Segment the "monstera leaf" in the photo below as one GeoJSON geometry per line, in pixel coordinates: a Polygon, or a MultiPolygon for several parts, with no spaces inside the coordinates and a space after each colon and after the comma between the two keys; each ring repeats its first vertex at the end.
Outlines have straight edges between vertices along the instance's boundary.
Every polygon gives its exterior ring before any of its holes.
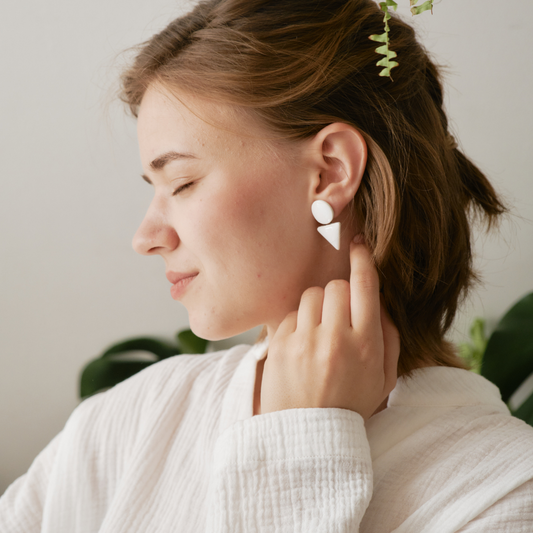
{"type": "Polygon", "coordinates": [[[521,299],[504,315],[489,338],[483,357],[481,367],[481,374],[499,387],[504,401],[509,402],[509,406],[514,415],[533,425],[533,387],[529,386],[533,369],[533,292],[521,299]],[[525,396],[526,400],[520,400],[520,404],[517,408],[510,400],[518,395],[525,396]]]}
{"type": "Polygon", "coordinates": [[[169,342],[160,339],[148,337],[137,337],[118,342],[107,349],[97,358],[89,362],[81,371],[79,395],[82,400],[86,398],[111,387],[153,364],[166,358],[184,353],[192,354],[205,353],[207,346],[207,341],[198,337],[190,330],[184,330],[176,333],[176,342],[169,342]],[[139,360],[130,355],[134,352],[145,352],[153,355],[153,361],[139,360]]]}
{"type": "Polygon", "coordinates": [[[179,345],[184,353],[192,354],[196,354],[205,353],[207,347],[208,341],[197,336],[189,329],[181,331],[177,334],[177,340],[179,345]]]}

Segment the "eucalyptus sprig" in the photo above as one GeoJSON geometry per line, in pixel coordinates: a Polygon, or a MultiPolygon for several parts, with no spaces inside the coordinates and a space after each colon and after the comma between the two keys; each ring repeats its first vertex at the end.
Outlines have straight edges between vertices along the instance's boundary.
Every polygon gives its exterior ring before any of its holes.
{"type": "Polygon", "coordinates": [[[396,11],[397,7],[397,3],[393,0],[386,0],[379,3],[380,9],[385,13],[384,18],[384,33],[379,35],[375,34],[369,36],[370,39],[377,42],[384,43],[374,50],[377,53],[386,56],[375,64],[385,68],[378,74],[381,76],[387,76],[392,79],[390,72],[392,68],[398,66],[398,62],[391,60],[397,57],[396,52],[389,50],[389,42],[390,44],[389,36],[390,28],[388,22],[391,17],[388,7],[392,7],[396,11]]]}
{"type": "MultiPolygon", "coordinates": [[[[375,64],[383,68],[378,76],[389,77],[392,81],[391,69],[398,66],[398,62],[392,60],[397,57],[397,53],[389,49],[390,40],[389,37],[390,28],[388,22],[392,17],[389,11],[390,6],[396,11],[398,4],[393,0],[386,0],[379,2],[379,7],[384,13],[384,33],[380,34],[374,34],[369,37],[372,40],[383,44],[374,50],[375,52],[385,56],[375,64]]],[[[418,6],[416,5],[419,0],[410,0],[411,12],[413,16],[429,10],[433,13],[433,0],[427,0],[418,6]]]]}
{"type": "Polygon", "coordinates": [[[416,6],[416,5],[419,0],[410,0],[411,11],[412,15],[417,15],[425,11],[430,10],[433,14],[433,0],[427,0],[421,4],[422,5],[416,6]]]}

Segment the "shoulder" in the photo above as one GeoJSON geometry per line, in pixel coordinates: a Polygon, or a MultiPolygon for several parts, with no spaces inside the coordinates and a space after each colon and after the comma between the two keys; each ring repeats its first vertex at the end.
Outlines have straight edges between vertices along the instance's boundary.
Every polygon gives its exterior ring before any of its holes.
{"type": "Polygon", "coordinates": [[[366,519],[370,525],[383,519],[383,509],[388,507],[391,529],[403,525],[398,531],[457,531],[501,500],[506,502],[497,505],[491,512],[492,516],[512,501],[520,506],[531,497],[533,474],[533,428],[511,415],[496,386],[481,376],[465,370],[441,367],[431,367],[418,370],[408,379],[399,379],[397,387],[389,397],[388,408],[372,417],[366,425],[373,460],[374,482],[374,496],[368,510],[366,519]]]}
{"type": "Polygon", "coordinates": [[[473,519],[466,524],[460,531],[462,533],[496,533],[516,531],[519,532],[531,531],[533,522],[533,479],[530,479],[489,506],[473,519]]]}
{"type": "Polygon", "coordinates": [[[205,418],[216,419],[224,396],[232,377],[242,362],[254,357],[253,346],[240,345],[224,351],[195,355],[178,355],[156,363],[106,391],[92,396],[81,402],[71,414],[62,432],[56,455],[55,469],[62,472],[63,477],[69,477],[68,471],[90,469],[87,474],[92,479],[107,480],[110,464],[115,466],[114,476],[119,478],[134,458],[144,453],[147,442],[169,443],[178,432],[185,428],[190,432],[199,431],[207,425],[200,423],[205,418]]]}
{"type": "Polygon", "coordinates": [[[406,464],[417,463],[411,474],[418,472],[422,477],[433,471],[441,471],[443,467],[454,476],[461,474],[468,476],[475,469],[508,472],[514,471],[517,479],[525,480],[533,477],[533,428],[524,422],[512,416],[501,397],[497,387],[481,376],[465,370],[441,367],[432,367],[416,371],[409,379],[400,379],[395,389],[389,397],[388,408],[371,418],[366,425],[373,459],[390,468],[391,464],[403,471],[406,464]]]}
{"type": "Polygon", "coordinates": [[[239,345],[227,350],[205,354],[189,355],[185,354],[174,356],[154,364],[108,390],[90,397],[81,402],[71,415],[65,427],[65,433],[81,438],[90,430],[92,441],[100,434],[109,441],[111,436],[115,435],[117,443],[121,441],[131,443],[137,435],[150,430],[155,420],[172,410],[175,424],[191,410],[208,409],[223,395],[234,373],[247,356],[253,356],[254,346],[239,345]]]}
{"type": "Polygon", "coordinates": [[[533,445],[533,427],[512,416],[507,406],[502,400],[498,387],[482,376],[463,369],[444,367],[429,367],[416,370],[408,379],[399,379],[397,387],[391,394],[388,406],[409,414],[412,422],[417,429],[425,425],[432,428],[436,426],[446,429],[442,436],[455,441],[478,441],[490,446],[495,442],[506,443],[515,447],[523,445],[529,448],[533,445]]]}
{"type": "Polygon", "coordinates": [[[155,404],[159,404],[170,396],[176,399],[185,397],[203,386],[221,385],[230,379],[232,374],[254,347],[247,345],[239,345],[227,350],[202,354],[180,354],[155,363],[108,390],[88,398],[79,405],[76,410],[87,413],[104,408],[133,409],[137,406],[138,410],[150,410],[155,404]]]}

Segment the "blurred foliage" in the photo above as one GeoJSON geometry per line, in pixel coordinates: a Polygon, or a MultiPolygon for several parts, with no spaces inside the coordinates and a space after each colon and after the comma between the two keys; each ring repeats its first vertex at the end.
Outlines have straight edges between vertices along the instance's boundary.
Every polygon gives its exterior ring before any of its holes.
{"type": "Polygon", "coordinates": [[[470,337],[470,343],[459,343],[459,354],[469,365],[472,371],[479,374],[481,370],[481,364],[487,343],[487,339],[485,333],[485,320],[481,318],[476,318],[473,323],[469,331],[470,337]]]}
{"type": "Polygon", "coordinates": [[[82,370],[80,380],[79,397],[83,399],[103,391],[132,376],[138,372],[157,362],[170,357],[184,353],[189,354],[198,354],[205,353],[208,341],[198,337],[189,329],[177,332],[174,343],[160,339],[149,337],[137,337],[118,342],[105,350],[101,355],[87,364],[82,370]],[[151,354],[153,360],[149,361],[137,359],[132,352],[143,352],[151,354]]]}
{"type": "Polygon", "coordinates": [[[485,335],[485,321],[479,317],[475,319],[470,329],[470,342],[459,345],[459,353],[471,366],[472,370],[486,378],[499,387],[504,402],[506,402],[513,415],[533,426],[533,389],[526,395],[525,400],[520,405],[513,409],[509,401],[513,395],[533,372],[533,292],[523,297],[510,308],[501,319],[488,339],[485,335]]]}

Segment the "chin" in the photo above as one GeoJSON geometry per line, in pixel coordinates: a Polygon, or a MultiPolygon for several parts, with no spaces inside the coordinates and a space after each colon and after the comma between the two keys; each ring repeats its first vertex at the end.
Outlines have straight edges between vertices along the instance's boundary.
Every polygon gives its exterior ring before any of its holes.
{"type": "Polygon", "coordinates": [[[189,327],[196,336],[209,341],[218,341],[230,338],[245,332],[260,324],[242,325],[242,327],[234,321],[230,322],[212,320],[208,322],[205,320],[198,320],[193,316],[189,315],[189,327]]]}

